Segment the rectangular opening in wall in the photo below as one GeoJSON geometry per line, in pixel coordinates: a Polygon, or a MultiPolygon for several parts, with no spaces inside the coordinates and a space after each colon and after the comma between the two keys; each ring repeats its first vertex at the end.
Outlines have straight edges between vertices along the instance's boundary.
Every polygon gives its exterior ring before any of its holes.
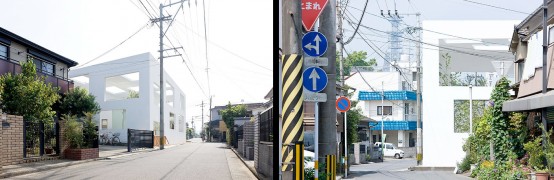
{"type": "Polygon", "coordinates": [[[101,125],[102,129],[107,129],[108,127],[108,120],[106,119],[102,119],[101,125]]]}
{"type": "Polygon", "coordinates": [[[159,121],[154,121],[154,134],[158,136],[160,135],[160,125],[159,121]]]}
{"type": "Polygon", "coordinates": [[[157,104],[158,109],[160,106],[160,91],[159,84],[154,83],[153,86],[153,92],[152,92],[154,99],[154,103],[157,104]]]}
{"type": "MultiPolygon", "coordinates": [[[[470,105],[470,101],[468,100],[454,100],[454,132],[457,133],[469,133],[469,128],[470,124],[469,121],[470,113],[469,109],[470,105]]],[[[476,120],[482,117],[484,112],[487,100],[472,100],[473,118],[473,122],[476,122],[476,120]]],[[[473,126],[475,126],[475,123],[473,123],[473,126]]]]}
{"type": "Polygon", "coordinates": [[[514,82],[514,69],[513,56],[508,50],[509,39],[495,38],[490,38],[486,39],[473,40],[453,39],[439,39],[439,49],[437,54],[439,59],[439,86],[469,86],[470,84],[474,86],[483,86],[490,87],[494,86],[496,81],[503,76],[506,76],[509,81],[514,82]]]}
{"type": "Polygon", "coordinates": [[[112,110],[112,129],[124,129],[125,125],[125,110],[123,109],[121,110],[112,110]]]}
{"type": "Polygon", "coordinates": [[[80,87],[85,89],[89,92],[90,92],[89,87],[89,82],[90,80],[88,76],[84,75],[83,76],[79,76],[71,78],[71,80],[73,80],[75,88],[76,87],[80,87]]]}
{"type": "Polygon", "coordinates": [[[166,87],[165,85],[165,90],[166,94],[165,95],[165,100],[168,105],[172,107],[174,106],[174,89],[172,85],[168,82],[165,83],[166,87]]]}
{"type": "Polygon", "coordinates": [[[139,83],[140,79],[139,72],[130,73],[105,78],[105,101],[121,100],[126,99],[130,99],[139,98],[139,94],[140,90],[139,87],[139,83]]]}
{"type": "Polygon", "coordinates": [[[175,127],[175,115],[172,113],[170,113],[170,118],[169,116],[170,121],[170,125],[169,123],[170,129],[173,129],[174,131],[175,127]]]}
{"type": "Polygon", "coordinates": [[[185,98],[184,94],[180,94],[180,103],[182,111],[185,112],[186,107],[185,98]]]}

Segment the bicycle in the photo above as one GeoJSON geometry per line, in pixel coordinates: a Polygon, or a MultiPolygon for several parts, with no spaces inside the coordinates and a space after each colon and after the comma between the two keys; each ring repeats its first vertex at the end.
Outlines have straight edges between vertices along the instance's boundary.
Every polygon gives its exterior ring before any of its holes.
{"type": "Polygon", "coordinates": [[[120,142],[120,138],[119,140],[120,133],[114,133],[112,136],[111,140],[111,144],[114,145],[117,143],[118,145],[120,142]]]}
{"type": "Polygon", "coordinates": [[[110,143],[110,138],[108,137],[109,135],[109,131],[108,133],[104,133],[100,135],[100,142],[102,145],[106,145],[106,144],[110,143]]]}

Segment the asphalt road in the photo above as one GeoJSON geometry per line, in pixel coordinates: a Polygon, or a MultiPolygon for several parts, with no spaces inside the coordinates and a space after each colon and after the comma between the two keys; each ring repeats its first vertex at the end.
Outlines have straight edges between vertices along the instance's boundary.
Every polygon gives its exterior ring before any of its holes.
{"type": "Polygon", "coordinates": [[[189,179],[193,180],[200,179],[235,180],[241,180],[256,179],[255,177],[233,152],[221,143],[203,143],[193,142],[158,151],[149,152],[138,154],[124,155],[107,160],[103,160],[40,172],[9,178],[12,179],[96,179],[100,180],[121,179],[144,180],[157,179],[189,179]]]}
{"type": "Polygon", "coordinates": [[[456,180],[458,179],[463,180],[472,179],[462,175],[454,174],[449,171],[409,171],[408,168],[416,165],[417,164],[416,160],[411,158],[397,159],[391,159],[385,158],[385,161],[382,163],[372,163],[368,164],[352,165],[349,174],[348,179],[369,179],[392,180],[426,180],[431,179],[436,180],[456,180]]]}

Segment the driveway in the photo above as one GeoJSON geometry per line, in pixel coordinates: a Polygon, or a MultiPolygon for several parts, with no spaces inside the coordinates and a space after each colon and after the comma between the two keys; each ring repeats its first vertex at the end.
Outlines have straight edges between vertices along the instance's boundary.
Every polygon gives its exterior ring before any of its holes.
{"type": "Polygon", "coordinates": [[[355,165],[351,166],[349,175],[347,179],[369,179],[392,180],[420,180],[434,179],[454,180],[458,179],[463,180],[472,179],[462,175],[454,174],[449,171],[409,171],[408,168],[416,165],[417,163],[415,159],[411,158],[397,159],[393,159],[385,158],[385,161],[381,163],[375,163],[355,165]]]}

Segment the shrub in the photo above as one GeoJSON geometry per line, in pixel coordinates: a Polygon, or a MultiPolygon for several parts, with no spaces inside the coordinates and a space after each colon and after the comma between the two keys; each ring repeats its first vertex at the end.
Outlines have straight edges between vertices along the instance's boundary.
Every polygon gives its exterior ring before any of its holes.
{"type": "Polygon", "coordinates": [[[471,161],[471,157],[470,159],[469,155],[466,155],[462,161],[462,162],[457,164],[458,166],[458,170],[462,172],[466,172],[466,171],[470,170],[472,162],[471,161]]]}
{"type": "Polygon", "coordinates": [[[76,116],[67,114],[64,114],[62,118],[63,121],[65,121],[64,133],[64,137],[69,143],[69,147],[72,148],[79,149],[82,147],[83,143],[83,133],[82,128],[80,123],[76,121],[76,116]]]}
{"type": "Polygon", "coordinates": [[[95,140],[97,143],[98,139],[98,133],[96,127],[96,125],[92,119],[94,115],[92,112],[86,112],[85,115],[85,119],[83,122],[83,144],[84,142],[83,146],[87,148],[93,148],[95,143],[94,144],[95,140]]]}
{"type": "Polygon", "coordinates": [[[543,151],[541,144],[540,146],[542,140],[539,136],[539,138],[535,138],[535,139],[524,144],[524,149],[528,152],[529,156],[528,165],[534,169],[536,170],[540,170],[544,169],[545,155],[543,151]]]}

